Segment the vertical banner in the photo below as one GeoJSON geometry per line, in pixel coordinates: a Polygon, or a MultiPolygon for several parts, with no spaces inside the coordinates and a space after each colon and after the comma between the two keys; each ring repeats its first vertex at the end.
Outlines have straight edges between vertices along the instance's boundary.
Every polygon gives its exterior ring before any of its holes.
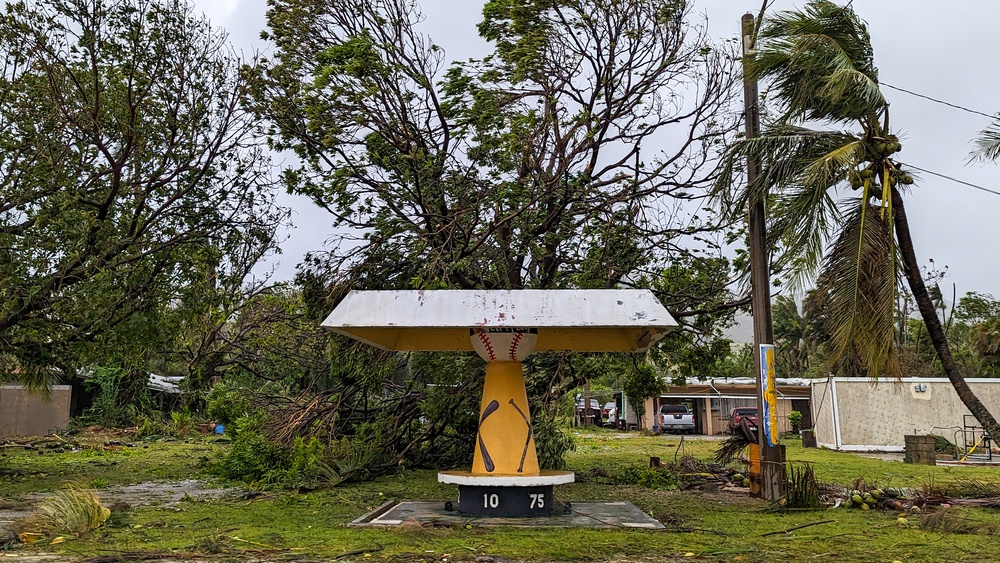
{"type": "Polygon", "coordinates": [[[775,346],[770,344],[759,345],[761,373],[761,380],[764,402],[759,417],[769,446],[777,446],[779,442],[779,435],[777,413],[777,393],[775,379],[775,346]]]}

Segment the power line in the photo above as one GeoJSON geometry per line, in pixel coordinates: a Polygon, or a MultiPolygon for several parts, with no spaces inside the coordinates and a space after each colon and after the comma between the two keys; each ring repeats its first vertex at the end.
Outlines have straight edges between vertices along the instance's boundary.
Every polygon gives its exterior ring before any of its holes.
{"type": "Polygon", "coordinates": [[[921,98],[957,109],[992,119],[996,119],[998,115],[991,115],[942,100],[938,99],[909,90],[892,85],[884,82],[880,82],[880,85],[921,98]]]}
{"type": "MultiPolygon", "coordinates": [[[[1000,119],[1000,114],[992,115],[976,110],[925,95],[907,89],[901,88],[881,81],[880,85],[943,105],[964,111],[970,113],[986,117],[992,120],[996,119],[1000,119]]],[[[946,175],[921,168],[911,164],[905,163],[911,168],[932,175],[988,193],[1000,196],[1000,191],[991,189],[946,175]]]]}
{"type": "Polygon", "coordinates": [[[995,195],[1000,196],[1000,191],[987,188],[943,174],[924,169],[908,163],[905,163],[906,166],[915,170],[929,174],[961,184],[970,187],[995,195]]]}

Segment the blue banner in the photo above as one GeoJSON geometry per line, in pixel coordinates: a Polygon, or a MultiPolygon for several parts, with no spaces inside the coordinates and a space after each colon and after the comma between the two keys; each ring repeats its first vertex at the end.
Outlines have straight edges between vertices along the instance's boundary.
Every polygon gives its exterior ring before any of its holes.
{"type": "Polygon", "coordinates": [[[761,344],[760,349],[760,362],[763,403],[760,413],[760,419],[759,423],[763,425],[764,433],[769,446],[773,447],[779,444],[779,434],[777,412],[777,393],[775,379],[775,346],[770,344],[761,344]]]}

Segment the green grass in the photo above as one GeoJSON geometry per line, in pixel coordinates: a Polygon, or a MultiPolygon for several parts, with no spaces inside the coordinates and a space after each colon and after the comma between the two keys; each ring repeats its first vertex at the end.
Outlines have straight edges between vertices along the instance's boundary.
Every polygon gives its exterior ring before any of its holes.
{"type": "MultiPolygon", "coordinates": [[[[250,501],[235,499],[183,502],[171,508],[139,507],[111,520],[93,534],[57,545],[23,548],[27,551],[54,551],[69,557],[140,551],[205,555],[242,560],[256,557],[282,560],[334,558],[346,553],[365,550],[370,553],[343,557],[340,561],[411,561],[474,560],[476,556],[491,555],[526,561],[625,561],[682,560],[763,562],[768,561],[984,561],[996,558],[993,537],[925,532],[916,527],[916,518],[901,526],[895,513],[846,509],[777,513],[768,510],[768,504],[739,494],[658,490],[609,484],[610,479],[590,477],[596,468],[611,474],[630,466],[647,467],[650,455],[669,463],[684,454],[709,461],[718,442],[683,440],[676,436],[634,436],[621,440],[608,431],[577,433],[577,449],[568,456],[569,468],[581,474],[579,482],[556,489],[562,500],[627,500],[666,523],[673,531],[456,528],[379,530],[347,528],[345,524],[390,499],[447,499],[455,496],[454,487],[437,483],[434,471],[408,471],[400,475],[308,494],[275,491],[250,501]],[[835,522],[808,527],[786,534],[764,534],[824,520],[835,522]]],[[[185,442],[150,443],[148,448],[39,455],[7,448],[0,467],[32,475],[31,480],[5,477],[0,482],[4,496],[58,488],[66,484],[99,482],[107,487],[150,480],[199,477],[203,458],[220,456],[225,446],[200,438],[185,442]]],[[[787,459],[812,462],[820,481],[848,486],[858,477],[895,487],[921,487],[932,481],[937,485],[969,478],[996,483],[996,469],[913,466],[824,450],[804,449],[796,442],[787,443],[787,459]]],[[[1000,523],[997,511],[976,510],[978,519],[1000,523]]]]}

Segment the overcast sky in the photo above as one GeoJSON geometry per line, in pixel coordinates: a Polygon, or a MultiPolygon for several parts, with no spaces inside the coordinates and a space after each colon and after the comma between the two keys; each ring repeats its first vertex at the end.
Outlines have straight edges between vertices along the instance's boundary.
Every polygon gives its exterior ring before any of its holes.
{"type": "MultiPolygon", "coordinates": [[[[1000,2],[941,2],[937,0],[910,0],[904,3],[881,0],[853,0],[855,11],[868,22],[881,82],[991,115],[1000,110],[1000,74],[995,54],[1000,16],[1000,2]]],[[[1000,241],[1000,196],[928,174],[920,174],[914,188],[907,198],[907,208],[919,261],[926,265],[932,258],[938,268],[949,267],[942,289],[949,298],[953,282],[960,296],[971,290],[1000,296],[1000,253],[996,250],[1000,241]]],[[[1000,164],[966,164],[973,137],[989,123],[987,118],[885,87],[884,91],[891,103],[891,124],[898,129],[904,146],[899,161],[1000,192],[1000,164]]],[[[487,47],[476,35],[482,2],[474,0],[426,0],[420,3],[427,18],[423,28],[452,60],[482,55],[487,47]]],[[[193,0],[215,24],[227,30],[236,48],[249,52],[266,46],[257,38],[264,25],[265,0],[193,0]]],[[[280,256],[279,277],[290,278],[305,251],[320,249],[332,233],[329,219],[305,200],[288,197],[285,202],[293,206],[295,227],[280,256]]],[[[738,36],[741,14],[760,10],[761,0],[695,0],[695,11],[707,16],[710,34],[718,40],[738,36]]],[[[769,12],[801,6],[803,2],[775,0],[769,12]]]]}

